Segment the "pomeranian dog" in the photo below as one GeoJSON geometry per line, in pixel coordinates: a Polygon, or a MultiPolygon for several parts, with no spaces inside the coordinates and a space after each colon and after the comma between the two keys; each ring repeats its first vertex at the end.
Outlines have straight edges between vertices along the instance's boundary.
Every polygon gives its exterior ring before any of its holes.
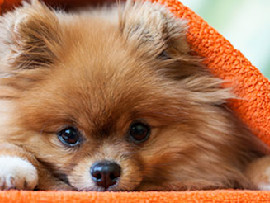
{"type": "Polygon", "coordinates": [[[192,55],[186,40],[187,25],[185,20],[176,18],[168,9],[156,3],[128,1],[124,7],[97,11],[69,13],[51,10],[38,1],[33,1],[0,17],[0,116],[1,120],[0,149],[0,190],[16,189],[21,190],[64,190],[107,191],[140,190],[201,190],[227,188],[252,189],[267,189],[270,185],[269,180],[270,174],[267,170],[270,160],[266,154],[267,149],[239,120],[226,105],[227,100],[235,97],[227,89],[222,87],[222,81],[210,74],[197,57],[192,55]]]}

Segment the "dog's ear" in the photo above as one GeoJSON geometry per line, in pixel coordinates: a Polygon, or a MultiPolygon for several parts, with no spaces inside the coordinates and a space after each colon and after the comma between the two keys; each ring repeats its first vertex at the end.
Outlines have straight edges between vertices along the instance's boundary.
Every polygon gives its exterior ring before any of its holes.
{"type": "Polygon", "coordinates": [[[186,38],[187,25],[185,20],[177,18],[165,7],[157,3],[135,1],[131,0],[127,2],[123,12],[120,15],[120,29],[121,33],[128,42],[132,42],[134,46],[134,51],[141,54],[141,56],[145,56],[155,58],[169,58],[181,54],[186,54],[190,51],[187,43],[186,38]]]}
{"type": "Polygon", "coordinates": [[[32,0],[30,4],[24,2],[23,7],[19,8],[12,12],[10,12],[0,18],[0,51],[1,63],[6,64],[14,70],[23,69],[33,69],[37,67],[45,67],[57,60],[57,51],[59,46],[61,46],[61,32],[58,20],[54,13],[47,7],[36,0],[32,0]]]}
{"type": "Polygon", "coordinates": [[[120,15],[120,31],[125,40],[132,49],[132,52],[139,56],[141,58],[154,62],[152,66],[154,67],[165,76],[175,80],[180,80],[188,77],[194,74],[205,74],[205,69],[203,69],[198,57],[191,56],[189,47],[187,41],[187,23],[185,20],[175,17],[173,13],[167,8],[159,4],[160,3],[143,2],[139,0],[135,2],[132,0],[128,0],[123,12],[120,15]]]}
{"type": "Polygon", "coordinates": [[[202,63],[202,60],[198,57],[191,55],[187,40],[187,22],[184,20],[176,17],[166,7],[156,3],[129,0],[120,16],[120,31],[125,40],[132,49],[133,53],[137,54],[143,59],[150,60],[150,65],[157,70],[158,74],[166,78],[176,81],[178,86],[188,90],[193,97],[194,101],[196,100],[200,103],[222,104],[227,99],[233,97],[229,89],[223,89],[222,86],[223,81],[211,75],[211,74],[202,63]]]}

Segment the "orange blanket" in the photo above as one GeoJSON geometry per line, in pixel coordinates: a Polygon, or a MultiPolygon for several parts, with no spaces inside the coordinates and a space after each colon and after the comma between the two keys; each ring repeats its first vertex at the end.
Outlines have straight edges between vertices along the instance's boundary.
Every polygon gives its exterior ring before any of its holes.
{"type": "MultiPolygon", "coordinates": [[[[221,35],[215,29],[211,27],[201,18],[188,8],[184,6],[178,0],[159,0],[159,2],[169,7],[176,16],[188,19],[189,23],[189,27],[188,39],[192,49],[198,54],[206,59],[205,62],[209,69],[217,76],[231,82],[230,86],[233,85],[235,94],[244,99],[242,100],[236,100],[231,102],[232,107],[239,116],[251,129],[260,139],[270,146],[270,85],[268,80],[252,64],[221,35]]],[[[82,202],[95,201],[115,201],[124,202],[128,201],[135,202],[142,200],[154,202],[177,202],[185,200],[215,200],[220,201],[224,200],[233,201],[251,201],[266,200],[270,201],[270,193],[264,192],[230,191],[208,191],[204,192],[106,192],[102,193],[92,192],[0,192],[0,200],[4,202],[13,201],[29,202],[37,200],[48,202],[56,201],[59,202],[65,200],[71,202],[75,200],[82,202]]],[[[0,0],[0,12],[12,8],[12,5],[18,4],[21,0],[0,0]]],[[[76,0],[68,0],[69,6],[76,2],[87,2],[76,0]]],[[[61,0],[56,0],[53,2],[65,2],[61,0]]],[[[53,1],[46,0],[50,3],[53,1]]]]}
{"type": "Polygon", "coordinates": [[[197,202],[199,201],[212,202],[256,202],[260,201],[269,202],[270,200],[270,192],[261,192],[229,191],[224,191],[213,191],[179,192],[33,192],[21,191],[0,192],[0,201],[7,203],[20,203],[41,202],[48,203],[52,202],[56,203],[60,203],[64,202],[71,203],[77,202],[81,203],[98,202],[96,203],[111,202],[126,203],[130,202],[132,203],[145,202],[154,203],[158,202],[163,203],[197,202]]]}

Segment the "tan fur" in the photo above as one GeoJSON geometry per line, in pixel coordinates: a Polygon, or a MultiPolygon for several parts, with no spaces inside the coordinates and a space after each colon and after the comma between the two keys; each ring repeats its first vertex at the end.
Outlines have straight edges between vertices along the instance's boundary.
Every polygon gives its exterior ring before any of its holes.
{"type": "Polygon", "coordinates": [[[50,10],[36,1],[0,18],[1,31],[0,36],[0,71],[5,77],[0,80],[0,88],[5,90],[0,93],[2,109],[9,107],[5,112],[1,110],[1,117],[7,118],[1,124],[0,142],[12,144],[14,149],[10,150],[1,148],[0,152],[14,156],[24,157],[38,169],[39,177],[38,189],[45,190],[55,189],[60,190],[103,190],[92,182],[89,170],[94,161],[111,160],[121,164],[121,177],[119,183],[107,190],[183,190],[225,188],[234,188],[257,189],[244,173],[248,164],[259,157],[263,156],[263,150],[259,142],[234,115],[225,104],[228,99],[233,98],[229,90],[221,87],[222,81],[212,76],[200,63],[198,59],[190,55],[185,36],[187,27],[185,22],[174,17],[168,10],[157,4],[128,2],[124,10],[120,12],[119,20],[112,22],[113,17],[95,14],[71,15],[50,10]],[[144,119],[152,128],[149,140],[137,145],[128,141],[126,137],[130,123],[137,119],[144,119]],[[67,125],[76,126],[84,135],[84,141],[79,147],[69,148],[63,145],[57,138],[57,132],[67,125]],[[68,184],[60,178],[62,173],[68,177],[68,184]]]}

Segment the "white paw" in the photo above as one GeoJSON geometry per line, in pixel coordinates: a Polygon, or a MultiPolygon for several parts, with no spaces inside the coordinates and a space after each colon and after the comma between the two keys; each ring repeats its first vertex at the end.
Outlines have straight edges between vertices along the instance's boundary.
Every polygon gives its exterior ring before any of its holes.
{"type": "Polygon", "coordinates": [[[258,185],[258,189],[262,191],[270,191],[270,184],[268,183],[269,184],[265,183],[259,183],[258,185]]]}
{"type": "Polygon", "coordinates": [[[37,184],[38,182],[38,176],[36,168],[28,161],[18,157],[4,156],[0,156],[0,190],[9,190],[13,189],[22,190],[33,190],[37,184]]]}

